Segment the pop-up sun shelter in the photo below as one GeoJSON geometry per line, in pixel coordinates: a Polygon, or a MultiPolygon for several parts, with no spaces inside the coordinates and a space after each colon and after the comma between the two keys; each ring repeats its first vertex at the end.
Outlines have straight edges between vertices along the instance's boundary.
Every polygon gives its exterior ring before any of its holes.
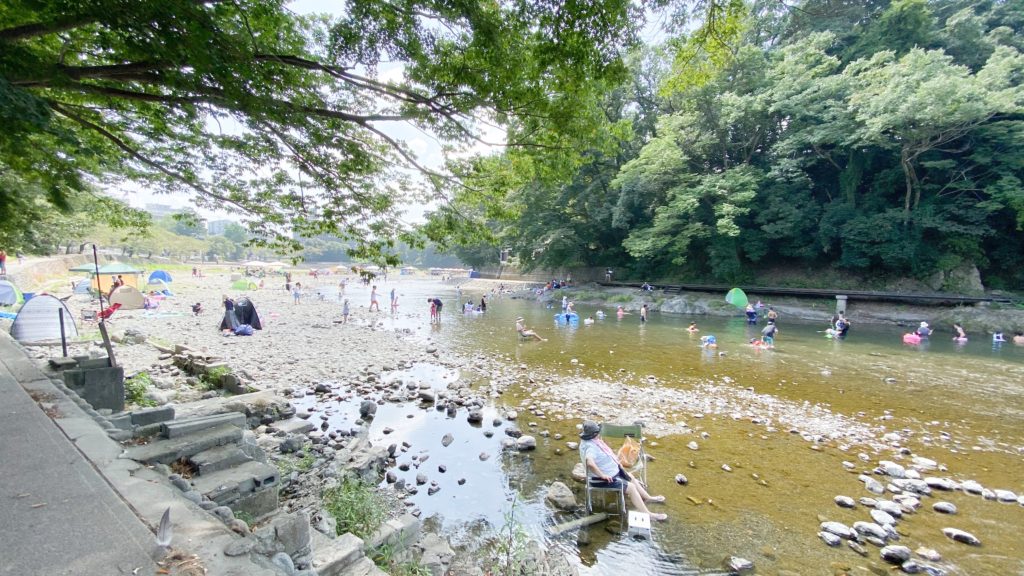
{"type": "MultiPolygon", "coordinates": [[[[262,325],[255,308],[250,299],[243,297],[236,300],[234,304],[234,310],[238,323],[241,325],[247,324],[258,330],[262,330],[262,325]]],[[[221,321],[220,329],[223,330],[230,328],[225,318],[221,321]]]]}
{"type": "Polygon", "coordinates": [[[122,309],[140,309],[144,308],[144,298],[137,288],[128,285],[124,285],[116,289],[111,295],[109,299],[111,305],[116,303],[120,303],[122,309]]]}
{"type": "Polygon", "coordinates": [[[36,296],[25,303],[20,310],[11,327],[11,334],[14,339],[20,342],[34,342],[59,339],[61,334],[61,312],[63,312],[63,322],[65,336],[70,339],[78,336],[77,328],[70,311],[62,301],[51,295],[44,294],[36,296]]]}
{"type": "Polygon", "coordinates": [[[22,292],[11,282],[4,280],[0,280],[0,306],[11,306],[23,302],[24,298],[22,292]]]}
{"type": "Polygon", "coordinates": [[[92,288],[98,290],[104,294],[109,292],[114,279],[119,275],[121,275],[126,285],[132,286],[138,288],[139,284],[138,275],[142,273],[143,271],[132,266],[120,263],[110,263],[99,268],[99,275],[92,278],[92,288]]]}
{"type": "Polygon", "coordinates": [[[152,284],[156,280],[161,280],[169,284],[172,282],[172,278],[169,272],[162,270],[156,270],[149,275],[148,279],[148,283],[152,284]]]}

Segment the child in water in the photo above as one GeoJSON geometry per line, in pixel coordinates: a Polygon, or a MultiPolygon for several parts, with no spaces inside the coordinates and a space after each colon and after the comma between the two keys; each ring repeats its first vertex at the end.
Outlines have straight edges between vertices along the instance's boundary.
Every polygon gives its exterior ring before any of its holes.
{"type": "Polygon", "coordinates": [[[708,335],[701,337],[701,341],[702,347],[707,348],[717,348],[717,338],[713,335],[708,335]]]}
{"type": "Polygon", "coordinates": [[[965,341],[968,339],[966,334],[962,326],[958,322],[953,324],[954,331],[954,335],[953,340],[958,341],[965,341]]]}
{"type": "Polygon", "coordinates": [[[688,327],[687,330],[688,332],[693,333],[699,332],[699,330],[697,327],[696,322],[691,322],[688,327]]]}

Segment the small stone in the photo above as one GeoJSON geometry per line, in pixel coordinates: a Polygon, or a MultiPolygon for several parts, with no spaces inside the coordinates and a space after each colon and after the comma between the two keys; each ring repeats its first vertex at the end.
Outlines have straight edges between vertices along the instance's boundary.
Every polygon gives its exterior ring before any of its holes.
{"type": "Polygon", "coordinates": [[[686,476],[685,475],[680,473],[675,476],[675,482],[680,485],[686,485],[688,484],[688,480],[686,476]]]}
{"type": "Polygon", "coordinates": [[[946,527],[942,529],[943,534],[954,541],[974,546],[981,546],[981,541],[971,533],[955,528],[946,527]]]}
{"type": "Polygon", "coordinates": [[[906,546],[898,545],[889,545],[882,548],[880,552],[881,558],[887,562],[899,565],[910,559],[912,553],[906,546]]]}
{"type": "Polygon", "coordinates": [[[944,501],[940,501],[933,504],[933,510],[940,513],[953,515],[957,514],[958,510],[956,506],[949,502],[944,501]]]}
{"type": "Polygon", "coordinates": [[[835,503],[842,508],[854,508],[856,505],[855,501],[851,497],[839,495],[834,498],[835,503]]]}
{"type": "Polygon", "coordinates": [[[454,437],[451,433],[447,433],[443,436],[442,441],[442,446],[447,447],[454,441],[454,437]]]}

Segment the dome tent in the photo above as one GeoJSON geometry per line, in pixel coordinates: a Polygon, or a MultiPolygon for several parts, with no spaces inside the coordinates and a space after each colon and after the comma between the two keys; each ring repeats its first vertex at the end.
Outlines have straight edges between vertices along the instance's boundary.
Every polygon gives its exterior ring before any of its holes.
{"type": "Polygon", "coordinates": [[[162,270],[156,270],[150,274],[148,278],[148,283],[152,284],[156,280],[162,280],[163,282],[170,283],[172,282],[172,278],[169,272],[162,270]]]}
{"type": "Polygon", "coordinates": [[[59,339],[61,334],[61,312],[63,312],[63,321],[65,336],[70,339],[78,336],[77,327],[70,311],[64,303],[54,296],[47,294],[41,294],[26,302],[20,310],[11,327],[10,333],[14,339],[20,342],[34,342],[59,339]]]}
{"type": "Polygon", "coordinates": [[[12,306],[25,301],[21,291],[12,283],[6,280],[0,280],[0,306],[12,306]]]}
{"type": "Polygon", "coordinates": [[[110,304],[120,303],[122,309],[128,310],[131,309],[140,309],[144,308],[145,299],[141,292],[136,288],[128,285],[124,285],[117,288],[111,295],[109,299],[110,304]]]}

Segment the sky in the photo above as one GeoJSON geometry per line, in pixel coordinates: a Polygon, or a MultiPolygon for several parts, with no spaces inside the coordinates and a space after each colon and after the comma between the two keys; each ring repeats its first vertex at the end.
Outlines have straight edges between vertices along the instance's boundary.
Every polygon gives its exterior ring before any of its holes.
{"type": "MultiPolygon", "coordinates": [[[[442,145],[434,136],[406,123],[392,122],[375,124],[378,128],[393,138],[405,142],[416,155],[419,162],[429,168],[440,168],[444,162],[442,145]]],[[[139,208],[145,208],[147,204],[161,204],[179,208],[192,207],[190,197],[187,193],[158,194],[146,189],[121,192],[113,194],[139,208]]],[[[343,0],[296,0],[287,4],[289,9],[299,14],[325,13],[339,16],[345,4],[343,0]]],[[[663,21],[657,18],[649,18],[648,23],[642,33],[643,40],[650,43],[657,42],[664,38],[662,30],[663,21]]],[[[404,67],[399,63],[386,63],[379,66],[377,73],[380,80],[401,81],[404,67]]],[[[421,222],[430,205],[408,205],[406,209],[405,219],[412,223],[421,222]]],[[[504,132],[499,126],[483,126],[482,139],[487,142],[504,142],[504,132]]],[[[209,220],[229,219],[239,221],[241,216],[229,212],[198,209],[199,213],[209,220]]],[[[494,151],[496,148],[480,143],[456,153],[461,156],[494,151]]],[[[221,126],[220,129],[232,130],[230,126],[221,126]]],[[[218,129],[215,125],[211,124],[211,129],[218,129]]]]}
{"type": "MultiPolygon", "coordinates": [[[[419,162],[429,168],[440,168],[443,164],[442,144],[433,136],[405,122],[377,123],[375,126],[391,137],[405,142],[416,155],[419,162]]],[[[191,195],[185,193],[161,194],[145,189],[138,190],[125,190],[113,195],[138,208],[145,208],[147,204],[160,204],[182,209],[192,207],[191,195]]],[[[299,14],[327,13],[340,16],[344,2],[340,0],[299,0],[289,3],[286,7],[299,14]]],[[[394,63],[381,64],[377,72],[378,79],[388,81],[401,81],[403,73],[403,65],[394,63]]],[[[240,220],[241,216],[225,211],[214,211],[203,209],[196,209],[206,220],[240,220]]],[[[406,219],[412,223],[422,222],[429,205],[411,205],[406,207],[406,219]]],[[[487,127],[483,134],[486,141],[499,142],[504,141],[504,132],[495,127],[487,127]]],[[[486,145],[477,144],[461,154],[469,154],[491,150],[486,145]]],[[[219,129],[231,130],[231,126],[223,126],[219,129]]],[[[215,124],[210,128],[217,129],[215,124]]]]}

